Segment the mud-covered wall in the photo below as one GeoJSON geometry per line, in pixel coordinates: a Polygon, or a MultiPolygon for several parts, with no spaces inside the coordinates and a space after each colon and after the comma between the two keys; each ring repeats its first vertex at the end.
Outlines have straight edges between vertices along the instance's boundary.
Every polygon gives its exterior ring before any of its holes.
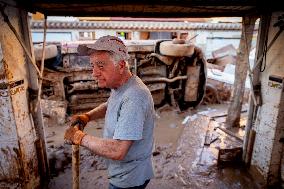
{"type": "MultiPolygon", "coordinates": [[[[263,103],[258,112],[255,125],[253,129],[256,131],[256,135],[251,164],[263,175],[268,185],[272,185],[279,182],[280,172],[284,172],[284,170],[280,170],[280,167],[282,155],[282,144],[280,140],[284,135],[283,131],[284,129],[284,103],[283,86],[277,82],[272,82],[269,79],[270,76],[275,76],[279,78],[284,78],[284,33],[283,31],[267,53],[266,61],[263,61],[262,69],[265,70],[260,74],[261,86],[261,92],[263,103]]],[[[284,14],[284,12],[276,12],[278,13],[273,13],[271,18],[268,36],[268,44],[279,30],[279,27],[275,27],[273,26],[277,21],[280,15],[284,14]]]]}
{"type": "MultiPolygon", "coordinates": [[[[29,111],[27,88],[28,88],[28,76],[27,63],[23,49],[13,33],[4,20],[2,14],[0,14],[0,44],[1,48],[0,53],[0,188],[35,188],[39,186],[38,164],[35,146],[36,135],[32,120],[29,111]]],[[[20,37],[25,38],[21,27],[27,27],[22,25],[19,9],[11,6],[7,6],[4,11],[7,15],[13,26],[16,30],[20,37]]],[[[6,1],[10,4],[13,4],[13,1],[6,1]]]]}

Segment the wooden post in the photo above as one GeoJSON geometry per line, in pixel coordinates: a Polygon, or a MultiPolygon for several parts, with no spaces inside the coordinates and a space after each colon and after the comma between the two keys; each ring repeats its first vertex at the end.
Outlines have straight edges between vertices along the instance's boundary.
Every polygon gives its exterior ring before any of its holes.
{"type": "MultiPolygon", "coordinates": [[[[43,119],[41,104],[39,103],[38,102],[38,93],[39,87],[38,82],[39,78],[38,77],[38,73],[32,64],[29,61],[29,64],[27,64],[27,68],[29,71],[28,77],[29,81],[29,107],[32,118],[36,133],[37,137],[37,140],[35,141],[35,145],[37,149],[37,156],[39,163],[39,172],[41,181],[41,185],[44,185],[49,182],[50,177],[49,172],[49,164],[47,156],[47,150],[45,138],[44,124],[43,119]]],[[[23,27],[23,32],[25,35],[24,41],[26,46],[27,46],[33,60],[34,59],[35,61],[34,52],[32,41],[30,30],[29,19],[26,12],[24,11],[20,11],[21,13],[22,25],[26,27],[23,27]]]]}
{"type": "Polygon", "coordinates": [[[253,148],[255,140],[256,132],[254,130],[250,130],[248,138],[248,143],[246,151],[247,155],[245,157],[245,164],[248,166],[250,166],[250,164],[252,156],[253,148]]]}
{"type": "Polygon", "coordinates": [[[79,145],[72,145],[72,184],[73,184],[72,188],[75,189],[79,189],[79,167],[80,163],[79,160],[80,156],[79,145]]]}
{"type": "MultiPolygon", "coordinates": [[[[263,53],[265,46],[265,40],[267,35],[270,22],[270,19],[271,15],[262,15],[260,18],[260,22],[259,26],[257,42],[256,47],[256,52],[254,64],[254,68],[257,61],[263,54],[263,53]]],[[[248,116],[247,123],[245,129],[245,135],[243,145],[243,160],[247,159],[246,158],[247,152],[247,146],[249,138],[249,133],[252,128],[256,118],[256,114],[258,110],[258,106],[255,106],[254,102],[250,100],[249,103],[248,116]]],[[[255,89],[259,90],[260,82],[259,76],[260,74],[260,64],[258,64],[256,69],[252,70],[253,72],[253,85],[252,87],[256,93],[255,89]]],[[[257,101],[261,101],[260,95],[260,91],[257,95],[255,92],[257,101]]]]}
{"type": "Polygon", "coordinates": [[[245,16],[244,18],[243,16],[242,27],[242,31],[240,43],[239,48],[237,55],[235,74],[234,89],[232,98],[228,111],[228,116],[226,120],[226,127],[234,127],[239,126],[242,103],[245,89],[245,83],[247,75],[247,71],[249,67],[249,56],[254,28],[257,17],[251,16],[245,16]]]}

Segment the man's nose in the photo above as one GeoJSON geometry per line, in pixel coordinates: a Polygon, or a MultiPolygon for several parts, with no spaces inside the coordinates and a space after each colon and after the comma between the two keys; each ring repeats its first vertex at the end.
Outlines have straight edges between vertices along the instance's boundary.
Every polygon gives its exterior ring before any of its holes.
{"type": "Polygon", "coordinates": [[[100,72],[98,68],[94,67],[93,70],[93,77],[98,77],[100,74],[100,72]]]}

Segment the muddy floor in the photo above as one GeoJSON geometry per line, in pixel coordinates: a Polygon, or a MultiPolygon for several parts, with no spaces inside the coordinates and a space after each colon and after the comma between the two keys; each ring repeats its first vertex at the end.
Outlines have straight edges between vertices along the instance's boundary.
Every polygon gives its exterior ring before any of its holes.
{"type": "MultiPolygon", "coordinates": [[[[156,110],[155,147],[153,154],[153,162],[155,170],[155,176],[146,188],[151,189],[208,188],[232,189],[243,188],[262,188],[262,182],[251,179],[252,177],[245,169],[239,161],[232,162],[217,162],[220,149],[237,149],[242,147],[242,139],[244,135],[244,127],[246,120],[246,106],[243,107],[243,112],[241,122],[241,128],[233,130],[234,136],[232,136],[222,130],[222,124],[225,120],[225,116],[227,109],[226,103],[221,105],[201,106],[197,109],[193,109],[183,112],[181,112],[167,105],[156,110]]],[[[48,156],[50,164],[52,178],[47,187],[51,189],[67,189],[72,188],[71,159],[71,146],[63,144],[63,137],[64,131],[69,122],[61,126],[54,124],[50,124],[46,119],[46,140],[48,147],[48,156]]],[[[81,147],[80,168],[80,187],[86,189],[99,189],[108,188],[108,183],[106,169],[103,158],[97,156],[93,154],[88,150],[81,147]]],[[[89,122],[85,132],[92,135],[101,136],[103,128],[104,120],[89,122]]]]}

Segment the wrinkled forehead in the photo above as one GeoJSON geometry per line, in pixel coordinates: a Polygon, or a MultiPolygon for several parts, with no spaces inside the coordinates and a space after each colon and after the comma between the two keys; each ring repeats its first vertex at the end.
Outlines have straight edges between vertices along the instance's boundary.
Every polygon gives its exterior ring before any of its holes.
{"type": "Polygon", "coordinates": [[[94,58],[100,56],[105,56],[103,55],[107,56],[110,56],[111,54],[111,52],[103,50],[93,50],[90,54],[89,56],[92,58],[94,58]]]}
{"type": "Polygon", "coordinates": [[[111,55],[109,51],[95,51],[91,53],[90,56],[90,63],[93,64],[105,64],[111,60],[112,60],[111,55]]]}

